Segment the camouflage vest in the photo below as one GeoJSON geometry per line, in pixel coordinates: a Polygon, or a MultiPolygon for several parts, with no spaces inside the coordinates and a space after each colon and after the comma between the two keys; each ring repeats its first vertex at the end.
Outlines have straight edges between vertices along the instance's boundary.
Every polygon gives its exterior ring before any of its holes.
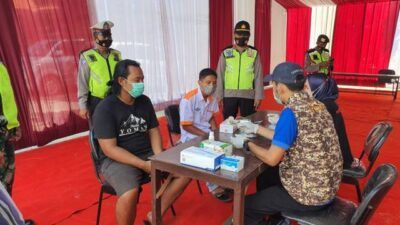
{"type": "Polygon", "coordinates": [[[288,151],[281,163],[279,169],[281,181],[284,187],[293,198],[298,202],[304,205],[322,205],[333,199],[338,190],[341,179],[343,167],[343,163],[338,138],[334,126],[332,118],[322,103],[310,97],[305,93],[301,92],[295,94],[289,100],[286,106],[293,111],[297,121],[298,129],[298,135],[296,141],[288,151]]]}

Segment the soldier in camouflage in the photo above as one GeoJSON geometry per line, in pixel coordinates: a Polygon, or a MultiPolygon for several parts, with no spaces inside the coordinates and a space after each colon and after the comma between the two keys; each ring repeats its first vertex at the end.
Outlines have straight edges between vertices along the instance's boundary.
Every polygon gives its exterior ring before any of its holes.
{"type": "Polygon", "coordinates": [[[266,149],[251,142],[246,142],[245,146],[258,158],[271,167],[266,179],[277,181],[266,186],[255,194],[247,196],[245,203],[245,225],[265,224],[264,216],[269,215],[270,224],[286,224],[279,213],[290,211],[310,211],[322,209],[331,203],[338,190],[341,179],[343,167],[343,162],[338,139],[331,116],[322,103],[302,91],[304,86],[305,80],[304,72],[299,65],[292,63],[281,63],[276,67],[271,76],[267,77],[267,81],[272,81],[274,98],[277,102],[285,105],[274,131],[255,124],[245,124],[241,129],[248,133],[256,133],[272,140],[270,148],[266,149]]]}
{"type": "Polygon", "coordinates": [[[7,191],[11,194],[12,190],[12,186],[14,178],[15,168],[15,156],[12,141],[17,141],[21,138],[21,133],[17,116],[18,113],[10,80],[7,69],[0,60],[0,182],[6,187],[7,191]]]}
{"type": "Polygon", "coordinates": [[[12,190],[12,186],[14,178],[15,168],[15,157],[14,150],[13,146],[11,142],[19,140],[21,136],[21,132],[19,127],[19,123],[17,117],[18,111],[15,103],[14,96],[9,76],[6,68],[0,60],[0,181],[11,195],[12,190]]]}

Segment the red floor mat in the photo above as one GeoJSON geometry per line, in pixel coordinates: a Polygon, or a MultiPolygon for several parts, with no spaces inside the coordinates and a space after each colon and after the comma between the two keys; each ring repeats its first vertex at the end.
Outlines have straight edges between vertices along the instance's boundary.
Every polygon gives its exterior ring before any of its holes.
{"type": "MultiPolygon", "coordinates": [[[[94,174],[89,154],[89,146],[86,137],[45,147],[17,155],[17,162],[16,179],[14,187],[14,199],[26,218],[32,218],[36,220],[38,225],[60,224],[65,225],[84,225],[95,224],[99,186],[94,174]]],[[[376,164],[385,163],[393,163],[400,169],[400,156],[397,152],[400,148],[400,143],[398,139],[400,132],[400,102],[393,102],[391,96],[383,96],[348,93],[341,93],[339,103],[345,118],[349,136],[354,155],[358,155],[361,149],[364,138],[375,123],[382,120],[388,120],[393,123],[394,129],[390,137],[383,147],[376,164]]],[[[207,193],[206,186],[202,182],[204,194],[200,196],[194,181],[175,204],[177,215],[175,219],[169,211],[163,219],[165,224],[186,225],[221,224],[230,213],[233,205],[219,202],[207,193]]],[[[396,224],[400,219],[400,190],[398,181],[386,197],[373,217],[371,224],[378,224],[383,225],[396,224]]],[[[150,186],[145,184],[138,208],[138,212],[135,224],[142,224],[142,220],[150,209],[150,186]]],[[[101,219],[101,225],[115,224],[114,206],[116,198],[112,196],[104,200],[101,219]]],[[[272,92],[267,92],[261,108],[278,110],[283,107],[274,103],[272,92]]],[[[356,201],[356,195],[354,187],[347,185],[342,185],[338,195],[351,199],[356,201]]],[[[164,119],[160,119],[160,126],[163,136],[163,143],[166,148],[169,142],[164,119]]],[[[253,184],[249,192],[254,191],[253,184]]]]}

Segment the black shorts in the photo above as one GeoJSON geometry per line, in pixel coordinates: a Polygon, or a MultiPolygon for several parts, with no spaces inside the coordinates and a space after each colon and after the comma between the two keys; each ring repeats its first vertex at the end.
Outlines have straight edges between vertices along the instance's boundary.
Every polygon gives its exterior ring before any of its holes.
{"type": "MultiPolygon", "coordinates": [[[[144,181],[149,180],[149,174],[142,170],[138,168],[125,164],[118,162],[108,158],[105,158],[101,166],[101,171],[103,175],[106,182],[112,186],[116,192],[117,196],[121,196],[126,192],[140,187],[144,181]]],[[[146,159],[154,154],[150,153],[146,159]]]]}

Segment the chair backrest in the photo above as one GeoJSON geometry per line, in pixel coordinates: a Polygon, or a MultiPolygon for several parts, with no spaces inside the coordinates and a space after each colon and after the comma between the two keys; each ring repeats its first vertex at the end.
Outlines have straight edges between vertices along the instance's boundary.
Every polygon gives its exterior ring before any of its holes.
{"type": "Polygon", "coordinates": [[[167,121],[168,124],[167,125],[169,131],[175,133],[179,134],[181,133],[180,126],[180,120],[179,109],[179,105],[175,104],[167,107],[164,111],[167,121]]]}
{"type": "Polygon", "coordinates": [[[391,164],[381,164],[376,170],[372,176],[368,181],[364,189],[363,194],[363,199],[359,206],[355,212],[351,220],[351,225],[356,225],[367,224],[373,214],[387,193],[396,181],[398,175],[396,167],[391,164]]]}
{"type": "Polygon", "coordinates": [[[98,141],[95,137],[93,131],[89,131],[89,140],[91,157],[94,167],[96,176],[100,183],[103,183],[103,180],[100,175],[100,165],[101,167],[100,158],[100,153],[101,149],[98,141]]]}
{"type": "Polygon", "coordinates": [[[363,150],[359,159],[362,160],[362,159],[364,155],[368,157],[368,166],[366,169],[366,174],[368,174],[379,154],[381,148],[388,137],[393,127],[392,127],[391,123],[387,122],[380,122],[377,124],[372,128],[365,141],[364,144],[363,150]]]}
{"type": "MultiPolygon", "coordinates": [[[[390,69],[382,69],[378,71],[378,74],[385,75],[395,75],[395,71],[390,69]]],[[[391,79],[392,79],[391,77],[383,76],[382,77],[378,77],[378,82],[383,83],[391,83],[391,79]]]]}

